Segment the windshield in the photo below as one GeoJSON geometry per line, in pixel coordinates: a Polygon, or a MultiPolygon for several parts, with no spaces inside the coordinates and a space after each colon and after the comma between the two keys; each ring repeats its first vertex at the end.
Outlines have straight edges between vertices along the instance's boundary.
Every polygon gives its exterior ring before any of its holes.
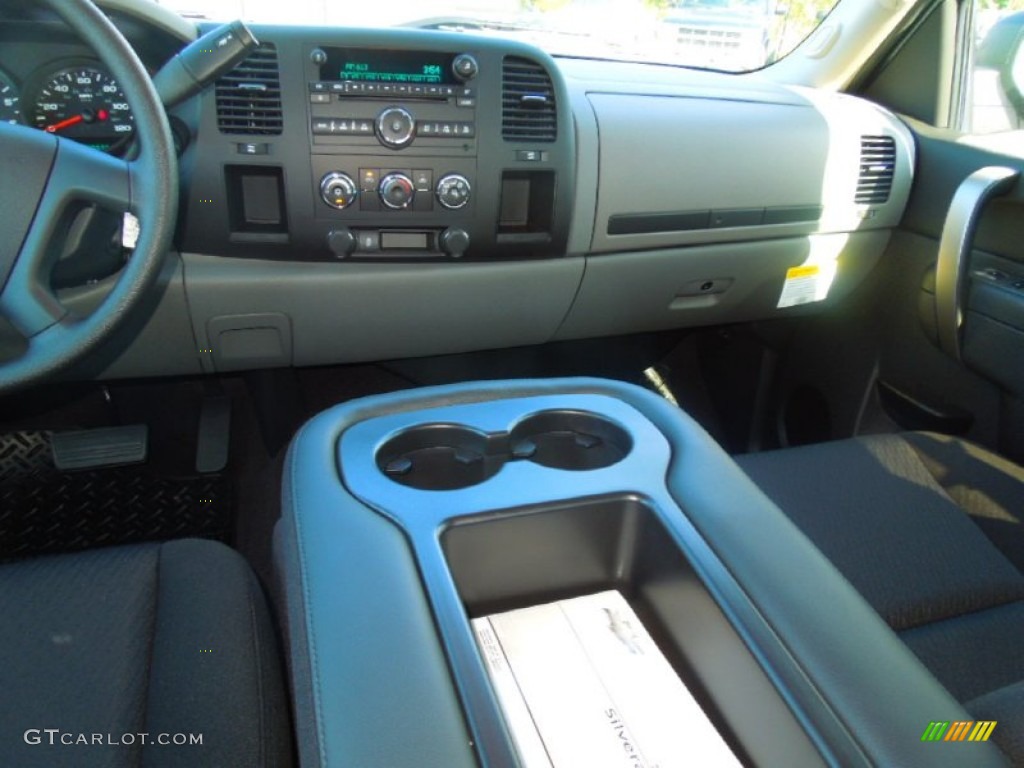
{"type": "Polygon", "coordinates": [[[758,69],[784,56],[817,27],[836,0],[431,0],[390,0],[386,3],[345,3],[327,0],[157,0],[163,5],[190,18],[220,21],[235,19],[261,23],[370,27],[401,26],[507,36],[530,42],[554,55],[666,63],[738,72],[758,69]]]}

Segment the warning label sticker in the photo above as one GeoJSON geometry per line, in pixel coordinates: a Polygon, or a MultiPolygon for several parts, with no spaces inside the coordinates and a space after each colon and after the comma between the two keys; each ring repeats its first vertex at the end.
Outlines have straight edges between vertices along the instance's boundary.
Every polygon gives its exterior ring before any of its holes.
{"type": "Polygon", "coordinates": [[[827,297],[828,291],[831,284],[831,275],[824,275],[820,266],[816,264],[811,264],[789,268],[778,303],[776,308],[783,308],[796,306],[822,300],[827,297]]]}

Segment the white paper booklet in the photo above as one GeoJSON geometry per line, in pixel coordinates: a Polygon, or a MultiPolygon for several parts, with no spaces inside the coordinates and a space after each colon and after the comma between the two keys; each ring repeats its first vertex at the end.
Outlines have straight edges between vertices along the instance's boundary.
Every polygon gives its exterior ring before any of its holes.
{"type": "Polygon", "coordinates": [[[502,613],[473,620],[473,628],[524,768],[632,768],[735,767],[741,765],[651,638],[622,595],[615,590],[502,613]]]}

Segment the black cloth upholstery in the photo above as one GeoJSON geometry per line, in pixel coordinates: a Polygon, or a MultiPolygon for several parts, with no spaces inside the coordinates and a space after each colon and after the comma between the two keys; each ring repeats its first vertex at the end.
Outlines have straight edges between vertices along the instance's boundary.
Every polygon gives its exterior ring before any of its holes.
{"type": "Polygon", "coordinates": [[[967,707],[978,720],[996,721],[998,724],[993,734],[1002,749],[1013,761],[1015,765],[1024,765],[1024,682],[1000,688],[967,703],[967,707]]]}
{"type": "Polygon", "coordinates": [[[869,437],[736,457],[737,463],[777,503],[871,604],[937,678],[976,718],[1000,721],[992,737],[1014,761],[1024,764],[1024,579],[1024,533],[1020,522],[1024,511],[1024,469],[977,446],[958,439],[926,433],[869,437]]]}
{"type": "Polygon", "coordinates": [[[194,766],[286,766],[292,763],[287,708],[276,641],[262,591],[243,557],[223,545],[211,541],[181,540],[53,556],[0,565],[0,743],[0,765],[27,768],[35,766],[194,766]],[[178,734],[201,734],[202,743],[174,744],[178,734]]]}

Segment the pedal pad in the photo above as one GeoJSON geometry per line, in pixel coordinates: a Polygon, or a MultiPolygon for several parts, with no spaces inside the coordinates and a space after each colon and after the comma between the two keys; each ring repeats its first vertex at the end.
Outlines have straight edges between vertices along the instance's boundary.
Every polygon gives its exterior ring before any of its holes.
{"type": "Polygon", "coordinates": [[[230,442],[231,406],[230,398],[225,395],[208,395],[204,398],[200,415],[196,456],[196,471],[202,474],[221,472],[228,464],[230,442]]]}
{"type": "Polygon", "coordinates": [[[93,469],[142,463],[146,460],[148,445],[148,427],[144,424],[51,433],[50,444],[54,465],[60,471],[93,469]]]}

